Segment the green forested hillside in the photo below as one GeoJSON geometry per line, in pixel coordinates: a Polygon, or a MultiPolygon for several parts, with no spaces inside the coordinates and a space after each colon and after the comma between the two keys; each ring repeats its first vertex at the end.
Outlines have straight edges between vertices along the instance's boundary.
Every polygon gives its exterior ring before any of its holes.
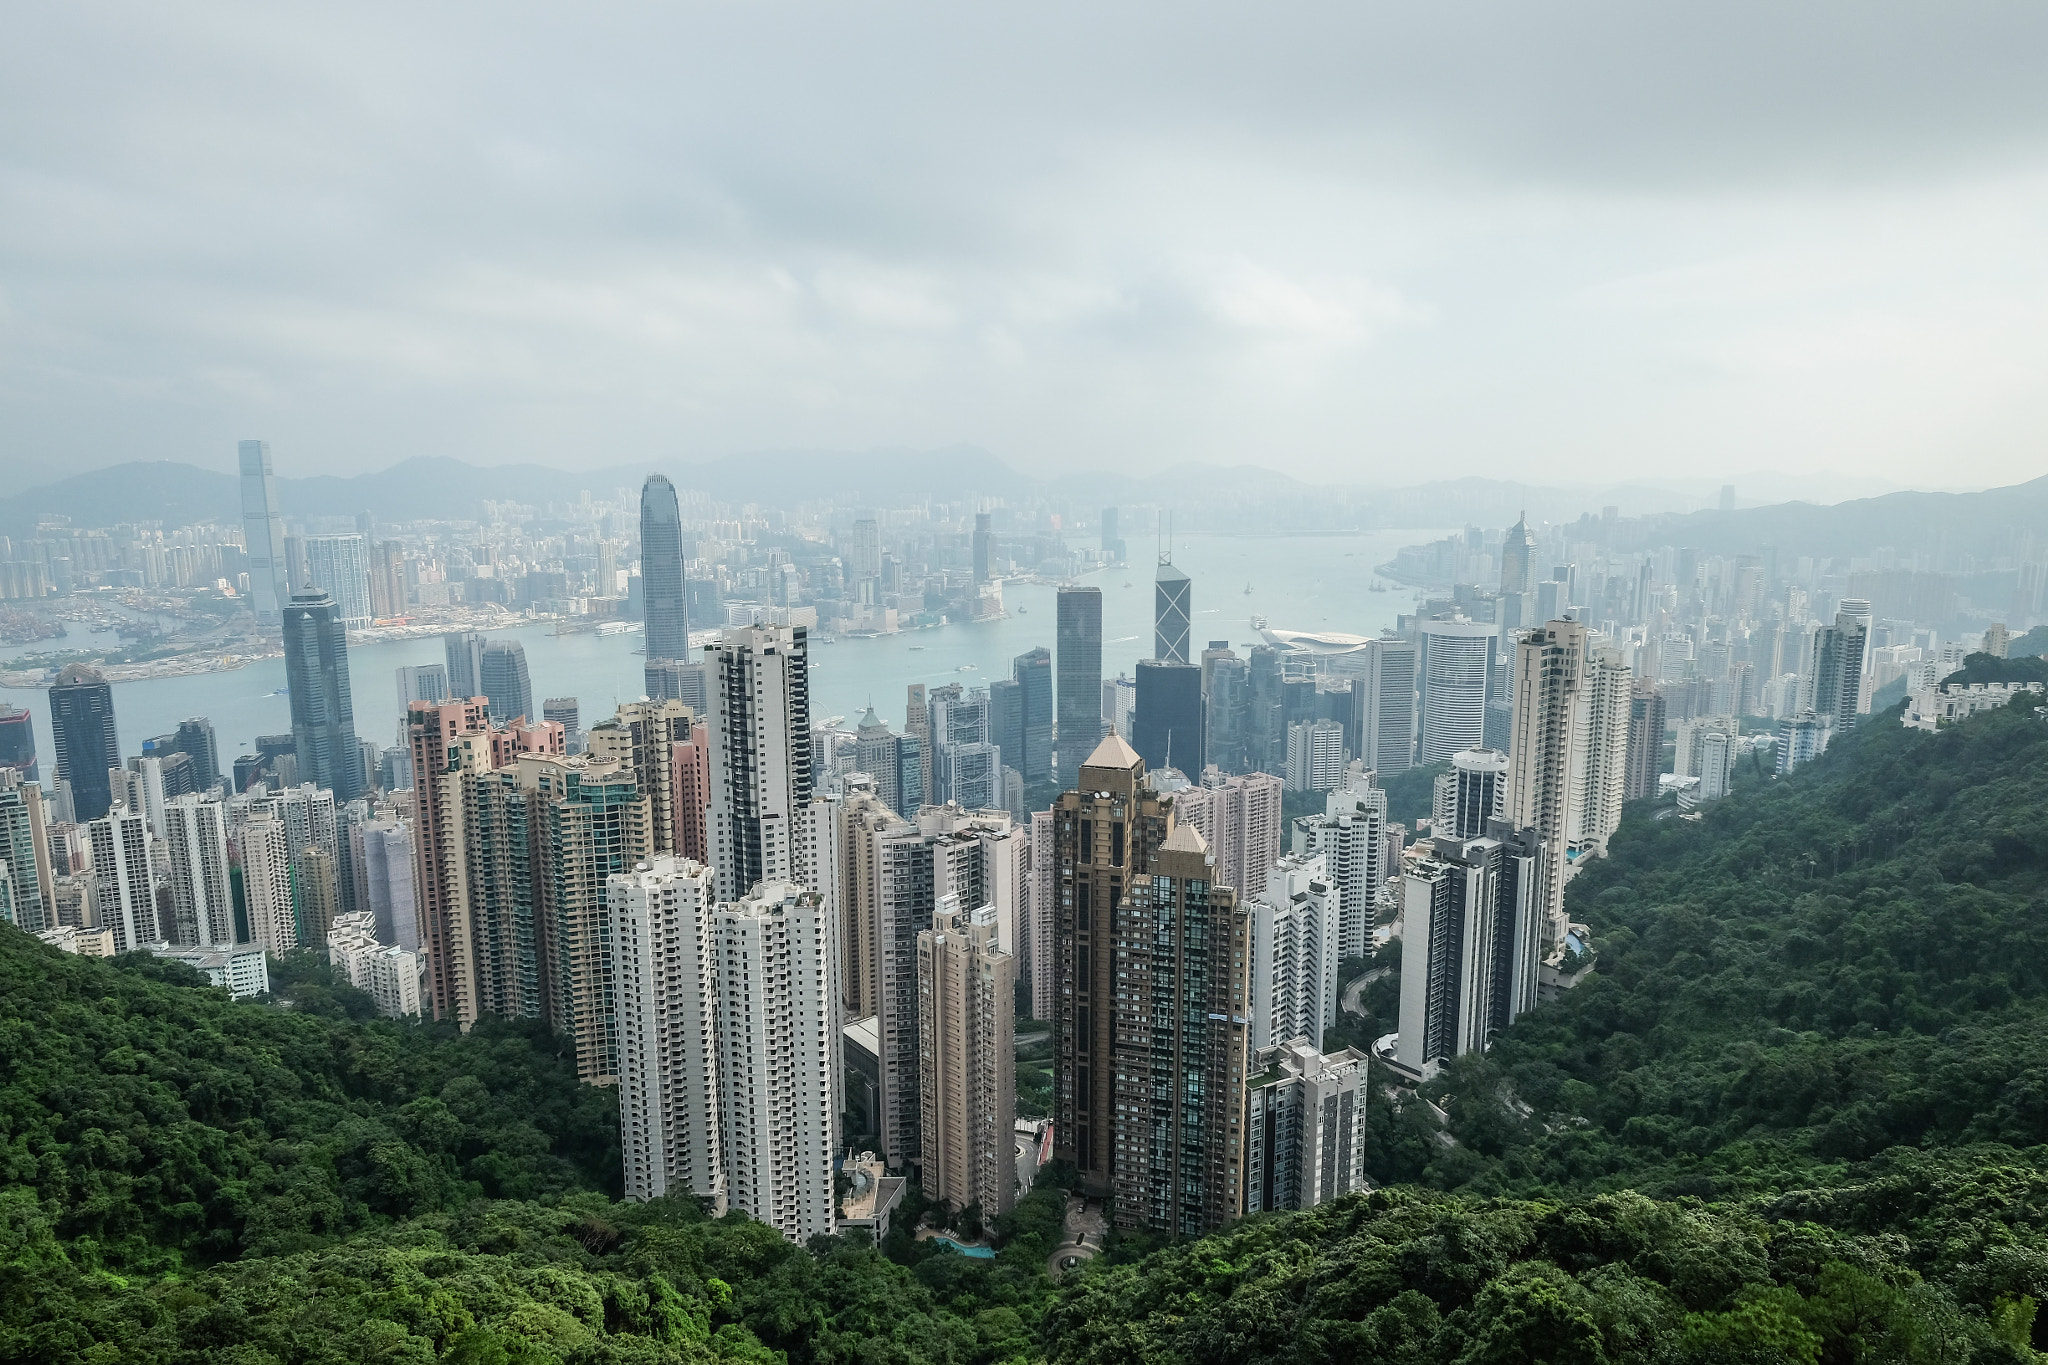
{"type": "Polygon", "coordinates": [[[1746,768],[1734,797],[1689,820],[1645,807],[1570,889],[1572,912],[1599,935],[1600,971],[1428,1089],[1448,1129],[1421,1103],[1371,1100],[1371,1171],[1397,1187],[1168,1248],[1125,1242],[1059,1287],[1041,1269],[1059,1234],[1061,1194],[1049,1184],[999,1227],[1008,1244],[996,1261],[973,1261],[897,1236],[882,1250],[845,1238],[798,1249],[740,1216],[712,1222],[688,1204],[618,1205],[611,1096],[576,1086],[554,1040],[526,1028],[487,1023],[471,1033],[366,1018],[362,998],[301,963],[279,970],[283,1003],[231,1002],[167,963],[70,959],[8,930],[0,941],[0,1362],[687,1362],[1316,1362],[2033,1362],[2048,1260],[2048,729],[2027,702],[1930,736],[1878,715],[1786,780],[1746,768]]]}

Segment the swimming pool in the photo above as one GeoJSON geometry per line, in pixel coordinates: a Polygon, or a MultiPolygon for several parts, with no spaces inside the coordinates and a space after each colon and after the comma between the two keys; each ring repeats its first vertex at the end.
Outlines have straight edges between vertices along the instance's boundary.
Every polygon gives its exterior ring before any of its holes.
{"type": "Polygon", "coordinates": [[[934,1236],[930,1240],[947,1247],[965,1256],[981,1259],[993,1259],[996,1255],[994,1248],[963,1245],[943,1236],[934,1236]]]}

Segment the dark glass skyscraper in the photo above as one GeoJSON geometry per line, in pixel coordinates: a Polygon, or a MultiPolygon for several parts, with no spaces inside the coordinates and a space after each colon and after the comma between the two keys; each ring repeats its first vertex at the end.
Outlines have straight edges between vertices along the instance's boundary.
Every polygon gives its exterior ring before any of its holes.
{"type": "Polygon", "coordinates": [[[1062,787],[1071,787],[1077,779],[1080,766],[1102,738],[1102,605],[1100,588],[1069,586],[1060,588],[1056,594],[1057,754],[1056,776],[1062,787]]]}
{"type": "Polygon", "coordinates": [[[531,686],[523,645],[515,640],[495,640],[486,645],[482,654],[480,669],[481,692],[488,700],[491,717],[497,721],[509,721],[521,718],[534,719],[537,715],[533,707],[531,686]]]}
{"type": "Polygon", "coordinates": [[[1135,708],[1132,725],[1133,746],[1151,771],[1172,767],[1199,782],[1205,761],[1202,674],[1200,666],[1154,659],[1141,661],[1137,664],[1135,708]]]}
{"type": "Polygon", "coordinates": [[[283,613],[283,634],[293,736],[300,779],[331,790],[339,803],[364,795],[365,779],[354,723],[347,657],[346,627],[334,599],[326,592],[294,593],[283,613]]]}
{"type": "Polygon", "coordinates": [[[675,489],[668,479],[658,474],[647,477],[641,494],[640,521],[642,587],[645,617],[646,659],[689,661],[688,625],[682,561],[682,539],[679,505],[675,489]]]}
{"type": "Polygon", "coordinates": [[[72,664],[61,670],[49,693],[56,761],[56,777],[70,784],[75,815],[81,823],[104,816],[112,803],[109,770],[119,766],[119,748],[110,686],[99,672],[83,664],[72,664]]]}
{"type": "Polygon", "coordinates": [[[176,732],[176,748],[192,758],[195,789],[203,791],[215,785],[221,778],[217,741],[214,729],[206,717],[190,717],[180,722],[176,732]]]}
{"type": "Polygon", "coordinates": [[[1041,645],[1013,659],[1013,677],[1018,689],[1022,731],[1022,763],[1013,763],[1027,783],[1042,781],[1051,777],[1054,727],[1054,682],[1052,653],[1041,645]]]}

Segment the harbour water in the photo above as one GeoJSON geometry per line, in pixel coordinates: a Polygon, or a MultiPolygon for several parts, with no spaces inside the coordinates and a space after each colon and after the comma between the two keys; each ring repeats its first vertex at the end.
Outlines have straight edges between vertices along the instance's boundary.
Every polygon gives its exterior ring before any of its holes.
{"type": "MultiPolygon", "coordinates": [[[[1399,547],[1448,534],[1440,529],[1315,536],[1186,536],[1175,545],[1174,560],[1194,581],[1194,644],[1224,639],[1241,650],[1257,639],[1248,622],[1256,614],[1276,627],[1374,634],[1412,606],[1413,594],[1397,585],[1372,593],[1373,566],[1391,559],[1399,547]]],[[[813,645],[813,714],[853,721],[871,702],[884,720],[901,729],[908,683],[978,685],[1009,676],[1011,659],[1035,646],[1054,646],[1054,586],[1013,582],[1003,585],[1007,618],[813,645]]],[[[283,660],[262,660],[235,671],[113,684],[122,755],[137,753],[143,738],[168,732],[185,716],[207,715],[215,726],[223,758],[252,751],[255,735],[288,732],[290,724],[283,660]]],[[[492,634],[520,639],[525,646],[535,703],[556,696],[576,696],[586,726],[641,693],[642,633],[557,635],[544,623],[492,634]]],[[[439,636],[351,647],[350,674],[358,733],[383,745],[395,743],[400,721],[396,669],[444,660],[439,636]]],[[[1129,672],[1152,652],[1153,570],[1150,558],[1133,545],[1133,565],[1094,573],[1079,581],[1103,589],[1105,677],[1129,672]]],[[[34,709],[37,743],[46,776],[54,759],[46,691],[0,689],[0,700],[34,709]]],[[[92,642],[90,634],[75,641],[47,641],[9,654],[92,642]]]]}

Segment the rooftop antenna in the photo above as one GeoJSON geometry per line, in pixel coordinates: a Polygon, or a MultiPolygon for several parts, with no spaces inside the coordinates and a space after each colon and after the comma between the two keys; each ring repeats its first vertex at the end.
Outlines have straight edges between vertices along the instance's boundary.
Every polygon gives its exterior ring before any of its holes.
{"type": "Polygon", "coordinates": [[[1158,562],[1163,565],[1172,564],[1172,522],[1173,514],[1170,508],[1166,513],[1158,551],[1158,562]]]}

